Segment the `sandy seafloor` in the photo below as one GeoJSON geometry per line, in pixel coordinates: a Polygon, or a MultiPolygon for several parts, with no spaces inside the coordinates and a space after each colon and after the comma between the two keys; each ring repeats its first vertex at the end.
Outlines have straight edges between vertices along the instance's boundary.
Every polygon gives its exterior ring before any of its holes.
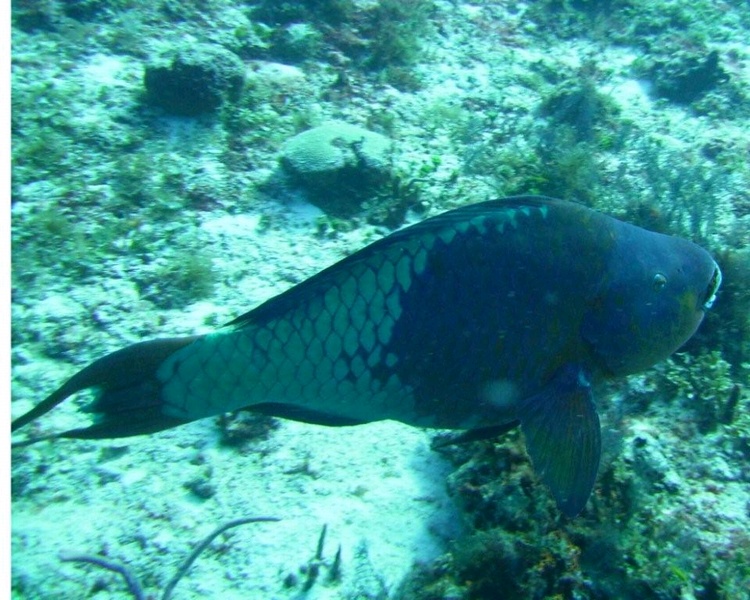
{"type": "MultiPolygon", "coordinates": [[[[99,442],[62,441],[29,448],[14,455],[17,472],[23,472],[23,492],[13,506],[13,579],[19,598],[71,598],[84,596],[106,572],[59,561],[59,553],[101,554],[131,567],[144,583],[167,582],[195,544],[221,524],[242,517],[277,517],[279,522],[244,525],[229,532],[218,553],[208,549],[175,591],[177,597],[247,598],[283,598],[300,596],[308,565],[314,560],[322,527],[327,526],[321,574],[304,598],[378,597],[396,586],[415,560],[434,559],[462,529],[461,517],[448,497],[444,482],[450,466],[430,449],[428,433],[390,422],[336,429],[283,421],[267,440],[248,442],[244,451],[219,445],[217,428],[208,420],[147,437],[99,442]],[[216,493],[204,500],[186,487],[194,480],[209,482],[216,493]],[[339,544],[342,562],[340,582],[327,582],[339,544]],[[286,589],[283,582],[291,574],[297,585],[286,589]]],[[[208,218],[203,226],[208,244],[237,249],[253,267],[246,294],[261,296],[274,289],[279,269],[310,271],[326,255],[317,240],[303,240],[300,231],[313,227],[317,209],[299,205],[287,210],[293,222],[279,233],[254,234],[258,221],[251,216],[208,218]]],[[[66,294],[51,295],[35,309],[73,317],[106,300],[83,288],[66,294]]],[[[50,361],[30,362],[15,368],[16,394],[33,399],[39,381],[69,375],[50,361]]],[[[203,302],[181,315],[179,331],[200,330],[206,312],[216,308],[203,302]]],[[[69,405],[51,420],[50,427],[67,428],[75,418],[69,405]]],[[[119,582],[102,592],[108,598],[128,597],[119,582]]],[[[129,287],[125,282],[114,280],[109,285],[129,287]]],[[[125,289],[115,293],[127,303],[125,289]]]]}
{"type": "MultiPolygon", "coordinates": [[[[641,142],[655,139],[662,171],[691,165],[709,174],[719,161],[700,150],[709,146],[737,169],[706,190],[714,203],[701,240],[747,253],[748,217],[738,206],[747,201],[750,118],[747,106],[710,112],[655,98],[651,84],[632,71],[643,50],[623,38],[612,44],[604,33],[562,35],[525,16],[528,4],[435,2],[422,55],[409,66],[421,79],[417,90],[399,90],[351,67],[349,95],[323,94],[340,74],[335,53],[290,65],[272,55],[245,59],[258,129],[242,152],[249,166],[243,170],[223,163],[227,134],[218,120],[176,118],[142,106],[142,75],[145,56],[175,39],[223,43],[241,19],[241,6],[216,2],[194,9],[180,22],[139,17],[138,4],[96,15],[84,30],[52,1],[50,26],[13,28],[14,141],[12,415],[19,416],[84,365],[107,352],[150,337],[205,333],[388,232],[388,227],[363,222],[321,236],[321,211],[279,175],[278,148],[300,128],[334,118],[362,125],[385,122],[398,143],[401,167],[420,182],[425,215],[513,190],[513,175],[494,175],[467,156],[487,156],[488,148],[527,157],[534,147],[528,136],[543,119],[536,111],[550,84],[537,81],[554,70],[571,81],[593,60],[597,89],[616,102],[627,128],[625,148],[597,153],[600,205],[622,217],[630,213],[611,182],[621,177],[632,191],[650,198],[641,142]],[[191,251],[209,256],[215,279],[210,293],[176,308],[155,301],[137,282],[153,281],[153,270],[191,251]],[[163,168],[182,172],[187,195],[199,188],[210,201],[191,205],[161,179],[163,168]],[[146,160],[135,176],[146,191],[117,178],[130,154],[146,160]],[[171,202],[158,222],[149,222],[149,203],[171,202]]],[[[279,522],[242,525],[223,536],[204,552],[174,592],[177,598],[309,599],[387,598],[416,562],[427,562],[449,550],[450,542],[466,534],[471,520],[447,494],[446,479],[455,467],[429,448],[431,433],[391,423],[334,429],[282,421],[268,436],[237,447],[221,445],[216,421],[209,419],[155,435],[123,440],[45,443],[12,452],[12,598],[130,598],[117,576],[92,567],[59,561],[60,552],[98,553],[129,566],[155,598],[195,543],[220,524],[245,516],[279,517],[279,522]],[[327,530],[321,574],[307,593],[302,586],[324,524],[327,530]],[[341,580],[328,582],[327,574],[339,543],[342,550],[341,580]]],[[[647,556],[666,573],[662,598],[736,598],[750,581],[743,556],[750,558],[750,484],[747,417],[696,435],[688,396],[618,417],[604,415],[605,427],[619,427],[619,456],[606,459],[635,478],[645,491],[631,529],[652,531],[647,556]],[[702,590],[704,576],[666,558],[695,553],[710,557],[711,577],[724,586],[713,596],[702,590]]],[[[746,7],[728,2],[713,36],[702,29],[706,46],[719,51],[734,84],[745,90],[750,84],[746,7]]],[[[30,433],[42,434],[79,426],[85,398],[60,406],[30,433]]],[[[615,396],[618,403],[666,395],[653,392],[656,374],[636,377],[615,396]]],[[[747,371],[738,412],[747,415],[747,371]]],[[[422,218],[408,210],[405,223],[422,218]]]]}

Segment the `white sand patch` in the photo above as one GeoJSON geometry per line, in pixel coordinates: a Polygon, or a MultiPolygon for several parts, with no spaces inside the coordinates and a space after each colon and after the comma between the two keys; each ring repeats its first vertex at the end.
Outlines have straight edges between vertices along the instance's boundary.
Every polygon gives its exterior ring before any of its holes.
{"type": "MultiPolygon", "coordinates": [[[[60,442],[68,445],[73,460],[49,466],[49,474],[30,484],[31,499],[13,506],[13,547],[18,571],[32,580],[56,585],[64,597],[80,597],[105,571],[57,560],[60,549],[93,554],[106,552],[111,559],[128,563],[152,592],[162,587],[192,547],[219,524],[248,515],[281,517],[281,522],[243,525],[212,544],[224,551],[207,550],[179,586],[179,598],[297,598],[306,575],[299,570],[314,557],[321,527],[328,525],[323,560],[329,566],[340,544],[342,552],[342,581],[328,584],[325,567],[307,598],[340,598],[360,587],[363,570],[374,574],[371,584],[393,589],[416,561],[429,560],[444,551],[446,539],[460,533],[459,517],[445,491],[445,477],[450,468],[429,447],[425,432],[390,422],[336,429],[287,422],[267,440],[248,453],[216,445],[212,427],[205,421],[152,437],[94,443],[60,442]],[[198,477],[214,486],[215,495],[201,501],[183,485],[198,477]],[[121,456],[104,461],[104,448],[128,448],[121,456]],[[291,576],[299,583],[285,588],[284,581],[291,576]]],[[[112,576],[106,598],[127,598],[120,581],[112,576]]],[[[50,452],[39,446],[39,456],[50,452]]]]}

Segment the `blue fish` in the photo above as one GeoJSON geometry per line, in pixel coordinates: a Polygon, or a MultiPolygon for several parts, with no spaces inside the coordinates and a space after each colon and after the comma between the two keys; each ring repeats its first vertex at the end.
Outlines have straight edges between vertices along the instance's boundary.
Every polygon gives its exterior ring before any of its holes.
{"type": "Polygon", "coordinates": [[[94,424],[50,436],[56,438],[109,438],[151,433],[198,419],[240,409],[316,424],[349,426],[390,418],[413,426],[465,430],[466,440],[497,435],[519,425],[535,469],[565,515],[574,516],[582,510],[593,488],[600,457],[600,427],[592,389],[602,380],[640,371],[667,357],[692,336],[715,298],[722,277],[718,265],[705,250],[686,240],[651,232],[615,219],[581,205],[548,198],[528,196],[480,203],[459,208],[393,233],[350,256],[208,335],[147,341],[121,349],[90,364],[11,426],[14,431],[47,412],[72,394],[91,387],[99,391],[88,410],[97,416],[94,424]]]}

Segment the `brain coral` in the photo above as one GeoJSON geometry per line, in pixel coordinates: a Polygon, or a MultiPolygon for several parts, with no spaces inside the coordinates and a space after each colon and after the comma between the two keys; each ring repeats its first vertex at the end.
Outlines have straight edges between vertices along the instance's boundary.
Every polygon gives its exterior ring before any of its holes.
{"type": "Polygon", "coordinates": [[[311,200],[325,211],[335,214],[353,214],[360,206],[361,201],[369,197],[389,179],[391,169],[392,141],[384,136],[350,124],[334,121],[301,133],[288,140],[282,148],[281,164],[294,179],[308,191],[311,200]]]}

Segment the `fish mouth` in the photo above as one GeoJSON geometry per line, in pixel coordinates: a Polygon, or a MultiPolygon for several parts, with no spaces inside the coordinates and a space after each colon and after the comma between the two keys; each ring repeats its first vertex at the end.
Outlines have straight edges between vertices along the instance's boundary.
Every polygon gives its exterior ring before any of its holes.
{"type": "Polygon", "coordinates": [[[722,280],[722,275],[719,266],[714,261],[714,270],[712,276],[705,293],[702,307],[704,311],[710,309],[713,305],[716,299],[718,290],[720,287],[722,280]]]}

